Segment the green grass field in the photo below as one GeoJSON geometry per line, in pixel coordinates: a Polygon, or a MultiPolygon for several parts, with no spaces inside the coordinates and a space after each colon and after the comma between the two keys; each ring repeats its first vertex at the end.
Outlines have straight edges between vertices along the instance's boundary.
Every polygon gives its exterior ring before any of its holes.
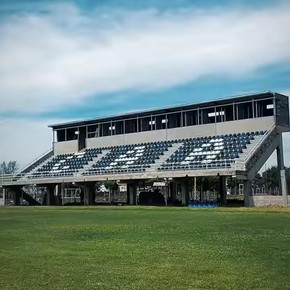
{"type": "Polygon", "coordinates": [[[15,207],[1,207],[0,212],[0,289],[290,289],[290,210],[284,209],[204,209],[137,207],[15,207]]]}

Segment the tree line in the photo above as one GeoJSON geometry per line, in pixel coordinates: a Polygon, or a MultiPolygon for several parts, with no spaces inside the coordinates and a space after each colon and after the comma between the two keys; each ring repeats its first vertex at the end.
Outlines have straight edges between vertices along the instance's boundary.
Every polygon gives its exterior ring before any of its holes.
{"type": "Polygon", "coordinates": [[[16,172],[19,168],[19,166],[17,162],[18,161],[11,161],[7,162],[3,161],[4,162],[0,163],[0,174],[12,174],[16,172]]]}

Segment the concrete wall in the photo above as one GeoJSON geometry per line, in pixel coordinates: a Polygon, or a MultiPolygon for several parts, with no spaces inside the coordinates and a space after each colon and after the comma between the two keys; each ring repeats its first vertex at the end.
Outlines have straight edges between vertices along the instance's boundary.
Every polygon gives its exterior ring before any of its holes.
{"type": "Polygon", "coordinates": [[[4,206],[4,198],[0,198],[0,206],[4,206]]]}
{"type": "MultiPolygon", "coordinates": [[[[253,207],[269,206],[272,205],[283,206],[283,197],[281,196],[267,195],[263,195],[265,196],[250,196],[250,206],[253,207]]],[[[290,204],[290,196],[288,196],[288,207],[290,204]]]]}
{"type": "Polygon", "coordinates": [[[71,140],[73,141],[59,142],[54,143],[54,155],[65,153],[73,153],[78,151],[78,140],[71,140]]]}
{"type": "Polygon", "coordinates": [[[125,144],[134,144],[148,142],[160,141],[169,140],[180,139],[204,136],[226,134],[242,132],[254,131],[267,130],[271,126],[274,121],[273,116],[260,118],[250,119],[237,121],[221,122],[222,123],[200,125],[178,128],[163,130],[149,131],[122,135],[101,137],[99,138],[87,138],[86,143],[87,148],[103,147],[120,145],[125,144]]]}

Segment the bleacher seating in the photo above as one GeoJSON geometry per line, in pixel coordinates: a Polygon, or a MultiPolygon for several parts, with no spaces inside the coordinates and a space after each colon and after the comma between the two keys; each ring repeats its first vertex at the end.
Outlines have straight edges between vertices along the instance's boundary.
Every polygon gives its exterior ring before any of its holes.
{"type": "Polygon", "coordinates": [[[181,147],[162,164],[159,170],[183,170],[188,169],[192,170],[201,169],[219,168],[230,167],[231,165],[247,147],[256,136],[265,134],[262,131],[260,132],[251,132],[225,135],[211,136],[196,138],[186,139],[181,147]]]}
{"type": "Polygon", "coordinates": [[[32,175],[32,177],[40,177],[51,176],[55,177],[60,176],[73,176],[73,174],[83,168],[83,166],[88,164],[88,162],[93,161],[93,158],[98,156],[102,151],[98,148],[93,148],[91,149],[85,149],[84,151],[73,153],[61,154],[57,155],[51,160],[39,168],[32,175]]]}
{"type": "Polygon", "coordinates": [[[190,201],[188,207],[191,208],[215,208],[219,207],[219,206],[218,202],[214,201],[206,201],[202,202],[198,201],[190,201]]]}
{"type": "Polygon", "coordinates": [[[116,146],[115,147],[105,148],[111,151],[84,173],[84,175],[100,174],[121,173],[126,173],[143,172],[153,164],[154,164],[156,160],[160,158],[168,148],[172,146],[170,142],[162,141],[157,142],[145,143],[140,144],[116,146]]]}
{"type": "Polygon", "coordinates": [[[101,148],[86,149],[80,152],[56,155],[29,176],[33,178],[49,176],[57,177],[60,176],[73,176],[76,172],[86,176],[105,174],[138,173],[146,171],[149,168],[175,143],[182,145],[164,161],[155,169],[159,171],[184,170],[213,169],[220,168],[229,168],[237,160],[247,147],[256,137],[265,134],[264,130],[258,132],[252,132],[222,135],[200,137],[180,140],[162,141],[129,145],[124,145],[101,148]],[[88,167],[84,170],[80,170],[91,161],[104,152],[104,156],[88,167]]]}

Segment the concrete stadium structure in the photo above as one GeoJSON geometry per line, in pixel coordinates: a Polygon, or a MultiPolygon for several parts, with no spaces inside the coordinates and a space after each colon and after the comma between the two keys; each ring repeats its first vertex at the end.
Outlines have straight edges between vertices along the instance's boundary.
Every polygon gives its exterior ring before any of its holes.
{"type": "Polygon", "coordinates": [[[165,200],[174,199],[178,185],[181,191],[183,205],[188,205],[192,184],[196,192],[196,178],[214,176],[219,178],[219,195],[221,204],[226,204],[226,177],[233,176],[244,182],[244,206],[258,206],[260,201],[251,195],[251,185],[256,174],[273,152],[277,150],[277,162],[280,173],[280,196],[275,197],[275,203],[287,206],[288,202],[283,155],[282,133],[289,131],[289,105],[287,96],[272,92],[263,92],[201,103],[131,113],[122,115],[51,125],[53,132],[53,145],[51,150],[15,174],[0,177],[0,186],[13,195],[15,205],[19,204],[20,196],[30,204],[39,204],[34,198],[22,189],[26,186],[32,184],[46,189],[46,204],[51,204],[60,193],[61,184],[82,185],[85,204],[94,204],[95,182],[113,180],[127,186],[127,204],[136,204],[138,182],[146,180],[154,180],[166,187],[165,200]]]}

